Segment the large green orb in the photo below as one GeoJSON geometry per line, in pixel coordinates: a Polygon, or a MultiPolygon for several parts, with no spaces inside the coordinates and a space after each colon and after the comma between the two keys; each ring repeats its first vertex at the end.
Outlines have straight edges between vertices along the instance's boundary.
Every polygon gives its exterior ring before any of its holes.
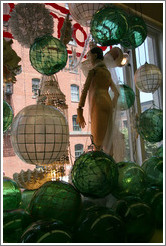
{"type": "Polygon", "coordinates": [[[10,105],[4,100],[3,101],[3,132],[6,132],[10,126],[12,122],[13,118],[13,111],[10,105]]]}
{"type": "Polygon", "coordinates": [[[163,187],[163,158],[161,157],[151,157],[143,162],[142,166],[141,166],[144,171],[146,175],[146,182],[148,186],[154,186],[159,187],[162,191],[163,187]]]}
{"type": "Polygon", "coordinates": [[[71,172],[72,181],[74,185],[80,192],[82,194],[87,197],[99,198],[104,197],[110,193],[116,187],[118,178],[118,169],[116,164],[113,158],[110,156],[101,151],[91,151],[93,152],[88,152],[81,155],[75,162],[71,172]]]}
{"type": "Polygon", "coordinates": [[[18,209],[20,205],[21,201],[21,191],[15,181],[10,178],[6,177],[3,177],[3,211],[10,210],[18,209]]]}
{"type": "Polygon", "coordinates": [[[137,128],[138,132],[142,138],[152,143],[159,142],[163,139],[163,111],[160,109],[152,108],[154,109],[148,109],[143,112],[139,117],[137,121],[137,128]]]}
{"type": "Polygon", "coordinates": [[[125,231],[124,224],[120,218],[116,216],[112,210],[108,208],[104,207],[101,207],[96,206],[92,207],[84,213],[84,217],[81,218],[78,225],[77,226],[75,236],[75,242],[78,243],[124,243],[125,241],[125,231]]]}
{"type": "Polygon", "coordinates": [[[35,193],[36,190],[24,190],[21,195],[22,199],[21,198],[21,203],[20,208],[24,209],[28,211],[29,209],[29,205],[34,193],[35,193]]]}
{"type": "Polygon", "coordinates": [[[22,243],[71,243],[72,241],[72,235],[68,227],[64,226],[62,222],[58,221],[38,221],[34,223],[23,233],[21,240],[22,243]]]}
{"type": "Polygon", "coordinates": [[[29,52],[31,64],[35,70],[42,74],[50,76],[56,73],[65,67],[67,60],[68,56],[66,48],[64,44],[58,39],[50,35],[46,35],[36,39],[30,49],[30,54],[29,52]]]}
{"type": "Polygon", "coordinates": [[[120,198],[128,196],[138,196],[144,191],[145,185],[145,173],[143,169],[140,166],[133,162],[120,162],[116,165],[118,165],[118,169],[119,173],[118,182],[117,188],[112,191],[114,192],[112,192],[115,197],[120,198]]]}
{"type": "Polygon", "coordinates": [[[136,48],[142,44],[147,36],[147,29],[146,25],[144,21],[141,17],[134,15],[128,15],[127,19],[128,25],[128,29],[126,33],[123,37],[120,43],[123,47],[132,49],[136,48]]]}
{"type": "Polygon", "coordinates": [[[111,45],[118,44],[125,34],[128,28],[128,24],[126,18],[126,14],[121,9],[114,7],[110,7],[110,6],[102,9],[96,12],[92,18],[90,31],[92,35],[92,36],[96,42],[97,43],[103,46],[107,46],[111,45]]]}
{"type": "Polygon", "coordinates": [[[32,222],[32,218],[31,217],[27,212],[22,209],[16,209],[18,210],[7,211],[9,212],[4,212],[3,217],[3,239],[9,243],[19,243],[23,232],[32,222]]]}
{"type": "Polygon", "coordinates": [[[125,110],[129,109],[134,103],[135,99],[135,94],[133,90],[127,85],[124,84],[119,86],[119,90],[118,105],[122,111],[125,110]]]}
{"type": "Polygon", "coordinates": [[[60,181],[49,181],[40,187],[34,194],[29,206],[29,210],[31,214],[35,220],[41,219],[42,220],[52,219],[59,220],[67,224],[74,224],[75,221],[80,211],[81,203],[81,197],[80,195],[72,185],[68,183],[60,181]]]}

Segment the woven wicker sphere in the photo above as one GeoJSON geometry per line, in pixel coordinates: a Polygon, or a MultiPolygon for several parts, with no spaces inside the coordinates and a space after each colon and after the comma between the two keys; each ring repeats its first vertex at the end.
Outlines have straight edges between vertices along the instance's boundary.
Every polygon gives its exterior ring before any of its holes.
{"type": "Polygon", "coordinates": [[[40,105],[31,105],[22,109],[16,116],[13,121],[12,126],[12,144],[15,152],[21,160],[25,162],[30,164],[41,165],[50,164],[62,157],[68,146],[69,140],[69,134],[68,125],[67,121],[65,117],[59,110],[52,106],[40,105]]]}
{"type": "Polygon", "coordinates": [[[136,70],[134,77],[135,84],[136,86],[140,91],[149,93],[152,92],[152,93],[156,91],[160,86],[162,82],[162,76],[161,72],[159,68],[153,64],[151,64],[145,63],[145,64],[136,70]]]}
{"type": "Polygon", "coordinates": [[[50,35],[46,35],[36,39],[32,46],[31,46],[29,55],[30,57],[31,64],[35,70],[42,74],[49,75],[47,76],[52,75],[56,73],[62,69],[66,66],[68,56],[66,48],[64,44],[58,39],[50,35]]]}
{"type": "Polygon", "coordinates": [[[12,122],[13,118],[13,111],[10,105],[4,100],[3,101],[3,132],[6,132],[10,126],[12,122]]]}
{"type": "Polygon", "coordinates": [[[97,43],[103,46],[107,46],[111,45],[118,44],[125,34],[128,28],[128,24],[126,18],[126,14],[121,9],[114,7],[106,7],[96,12],[92,18],[91,23],[91,27],[90,31],[92,35],[92,36],[96,42],[97,43]]]}
{"type": "Polygon", "coordinates": [[[124,85],[120,85],[119,88],[119,92],[120,94],[118,98],[118,105],[122,111],[125,110],[129,109],[134,103],[135,99],[135,94],[133,90],[128,85],[122,84],[124,85]]]}
{"type": "Polygon", "coordinates": [[[162,110],[153,108],[154,109],[149,109],[144,111],[139,117],[137,121],[137,128],[138,132],[142,138],[152,143],[159,142],[163,139],[163,112],[162,110]]]}
{"type": "Polygon", "coordinates": [[[102,3],[68,3],[69,10],[71,15],[75,21],[76,21],[83,26],[90,26],[90,22],[92,18],[92,17],[95,13],[97,11],[105,5],[102,3]]]}
{"type": "Polygon", "coordinates": [[[144,21],[141,17],[134,15],[129,15],[127,18],[128,25],[128,29],[126,33],[122,39],[120,43],[123,47],[129,48],[133,49],[138,47],[139,46],[143,43],[147,36],[147,29],[146,25],[144,21]]]}
{"type": "Polygon", "coordinates": [[[115,187],[117,183],[118,176],[118,172],[116,164],[113,158],[103,152],[99,151],[92,151],[81,155],[75,162],[71,173],[72,181],[74,185],[80,192],[82,194],[87,197],[92,197],[97,198],[104,197],[110,193],[115,187]]]}

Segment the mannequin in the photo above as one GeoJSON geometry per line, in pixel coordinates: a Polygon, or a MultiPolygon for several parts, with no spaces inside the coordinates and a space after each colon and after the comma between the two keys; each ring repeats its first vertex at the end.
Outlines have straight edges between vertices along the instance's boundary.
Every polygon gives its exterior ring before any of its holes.
{"type": "MultiPolygon", "coordinates": [[[[113,81],[112,80],[111,75],[104,62],[103,61],[104,57],[103,56],[103,50],[98,47],[93,47],[87,54],[88,59],[93,67],[88,73],[88,75],[84,85],[80,99],[79,105],[77,111],[77,122],[80,127],[84,128],[86,124],[83,114],[83,109],[88,91],[89,93],[89,103],[91,123],[91,132],[93,139],[94,146],[94,150],[99,150],[103,149],[104,142],[107,132],[108,124],[113,126],[113,113],[117,104],[119,93],[113,81]],[[108,92],[109,86],[115,95],[112,100],[108,92]]],[[[110,146],[109,150],[109,154],[112,155],[112,147],[110,146]]]]}

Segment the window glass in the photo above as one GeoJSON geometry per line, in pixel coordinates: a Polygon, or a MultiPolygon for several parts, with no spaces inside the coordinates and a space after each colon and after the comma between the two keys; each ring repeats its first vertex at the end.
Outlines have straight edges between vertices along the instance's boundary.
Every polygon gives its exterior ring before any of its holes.
{"type": "Polygon", "coordinates": [[[79,86],[72,84],[71,87],[71,101],[74,102],[79,102],[79,86]]]}
{"type": "Polygon", "coordinates": [[[78,73],[78,68],[77,66],[74,70],[74,67],[77,62],[77,58],[73,58],[73,57],[71,54],[69,57],[69,66],[70,72],[78,73]]]}
{"type": "Polygon", "coordinates": [[[72,117],[73,127],[73,131],[81,131],[81,127],[80,129],[79,124],[76,123],[76,121],[77,115],[73,115],[72,117]]]}
{"type": "Polygon", "coordinates": [[[32,90],[33,96],[31,97],[35,98],[36,98],[36,97],[38,94],[39,87],[40,79],[35,78],[33,79],[32,80],[32,90]]]}
{"type": "Polygon", "coordinates": [[[76,144],[75,147],[75,159],[77,159],[83,152],[83,145],[81,144],[76,144]]]}

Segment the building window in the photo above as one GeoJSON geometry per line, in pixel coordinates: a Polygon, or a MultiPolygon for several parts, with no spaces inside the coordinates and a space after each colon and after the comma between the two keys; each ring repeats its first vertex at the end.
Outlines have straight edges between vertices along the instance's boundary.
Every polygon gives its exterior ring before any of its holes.
{"type": "Polygon", "coordinates": [[[71,101],[74,102],[79,102],[79,86],[72,84],[71,87],[71,101]]]}
{"type": "Polygon", "coordinates": [[[39,87],[40,79],[35,78],[33,79],[32,80],[32,94],[33,92],[32,98],[36,98],[38,94],[39,87]]]}
{"type": "Polygon", "coordinates": [[[80,129],[79,124],[76,123],[76,121],[77,115],[73,115],[72,117],[73,127],[73,131],[81,131],[81,127],[80,129]]]}
{"type": "Polygon", "coordinates": [[[77,73],[78,73],[78,68],[77,66],[74,70],[74,67],[77,62],[77,58],[74,58],[71,54],[69,57],[69,66],[70,72],[77,73]]]}
{"type": "Polygon", "coordinates": [[[81,144],[76,144],[75,147],[75,159],[77,159],[83,152],[83,145],[81,144]]]}

